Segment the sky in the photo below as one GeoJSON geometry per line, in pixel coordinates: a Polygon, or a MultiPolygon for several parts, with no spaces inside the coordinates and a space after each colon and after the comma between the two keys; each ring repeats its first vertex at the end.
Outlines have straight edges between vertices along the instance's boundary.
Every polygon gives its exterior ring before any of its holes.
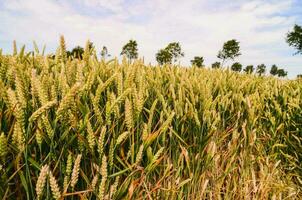
{"type": "Polygon", "coordinates": [[[302,0],[174,0],[0,0],[0,46],[6,54],[12,52],[12,41],[16,40],[18,46],[25,45],[28,51],[34,47],[31,41],[35,41],[41,48],[45,43],[47,52],[54,52],[59,43],[59,36],[64,35],[69,50],[78,45],[84,46],[88,39],[94,43],[96,49],[100,52],[102,46],[107,46],[109,53],[114,56],[119,56],[122,46],[131,39],[135,39],[138,44],[139,56],[144,58],[147,63],[156,64],[155,55],[158,50],[165,47],[169,42],[180,42],[185,55],[180,61],[181,65],[189,66],[191,59],[195,56],[204,56],[205,65],[210,66],[213,62],[218,61],[217,54],[226,40],[237,39],[240,43],[242,55],[236,61],[231,61],[227,64],[237,61],[245,65],[257,65],[263,63],[270,67],[273,63],[288,71],[288,77],[293,78],[298,74],[302,74],[302,55],[294,55],[295,49],[288,46],[285,40],[286,34],[296,24],[302,25],[302,0]]]}

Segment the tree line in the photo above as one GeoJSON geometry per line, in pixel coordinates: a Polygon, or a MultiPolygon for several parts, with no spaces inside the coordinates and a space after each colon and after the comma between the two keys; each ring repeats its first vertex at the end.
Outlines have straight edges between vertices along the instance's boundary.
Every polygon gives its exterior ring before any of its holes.
{"type": "MultiPolygon", "coordinates": [[[[229,60],[233,61],[241,55],[240,48],[240,43],[235,39],[224,42],[222,49],[218,52],[217,57],[220,61],[215,62],[210,66],[213,68],[222,68],[229,60]]],[[[156,53],[155,58],[159,65],[170,64],[177,62],[179,58],[184,57],[184,53],[179,42],[172,42],[165,47],[161,49],[156,53]]],[[[286,41],[289,45],[297,50],[294,55],[298,54],[302,54],[302,27],[298,25],[295,25],[292,31],[288,32],[286,36],[286,41]]],[[[240,62],[235,62],[231,65],[230,69],[237,72],[241,72],[242,71],[248,74],[256,73],[260,76],[265,74],[267,69],[266,64],[260,64],[255,67],[252,65],[247,65],[245,68],[240,62]]],[[[130,62],[138,58],[138,43],[134,40],[129,40],[123,47],[120,55],[124,55],[128,58],[130,62]]],[[[82,59],[84,48],[77,46],[70,51],[67,51],[67,56],[73,59],[73,58],[82,59]]],[[[274,76],[283,77],[287,76],[287,71],[279,67],[274,64],[270,67],[269,73],[274,76]]],[[[195,56],[191,61],[192,66],[200,67],[204,67],[204,58],[201,56],[195,56]]],[[[107,46],[103,46],[100,54],[103,59],[111,56],[108,52],[107,46]]],[[[94,48],[93,42],[89,42],[88,45],[90,49],[94,48]]],[[[296,77],[302,78],[302,74],[300,74],[296,77]]]]}

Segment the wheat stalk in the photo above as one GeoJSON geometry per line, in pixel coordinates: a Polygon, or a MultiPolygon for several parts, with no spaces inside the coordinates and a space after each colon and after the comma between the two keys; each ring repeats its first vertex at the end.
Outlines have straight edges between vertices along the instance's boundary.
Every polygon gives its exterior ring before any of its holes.
{"type": "Polygon", "coordinates": [[[40,199],[42,196],[43,191],[46,181],[48,175],[49,169],[48,165],[43,165],[45,166],[42,166],[38,179],[36,185],[36,189],[37,199],[40,199]]]}
{"type": "Polygon", "coordinates": [[[61,195],[59,187],[55,178],[50,170],[49,169],[49,174],[48,172],[49,176],[50,186],[53,196],[54,199],[60,199],[61,195]]]}
{"type": "Polygon", "coordinates": [[[76,158],[74,164],[73,170],[72,171],[71,180],[70,184],[73,189],[78,181],[79,172],[80,168],[80,164],[82,156],[80,153],[76,158]]]}

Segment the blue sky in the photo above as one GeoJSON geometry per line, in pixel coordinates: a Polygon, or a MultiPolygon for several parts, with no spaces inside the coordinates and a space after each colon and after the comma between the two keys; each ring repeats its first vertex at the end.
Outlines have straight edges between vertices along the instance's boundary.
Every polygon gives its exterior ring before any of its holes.
{"type": "Polygon", "coordinates": [[[32,49],[32,41],[35,40],[41,47],[46,44],[48,52],[54,51],[58,45],[59,35],[64,34],[69,49],[77,45],[84,45],[87,39],[92,40],[99,51],[103,45],[107,46],[111,55],[118,56],[123,45],[130,39],[136,39],[138,43],[139,53],[148,62],[155,63],[155,55],[158,49],[165,47],[168,43],[176,41],[180,42],[185,53],[185,57],[180,60],[181,64],[188,65],[194,56],[203,56],[208,66],[217,60],[217,52],[221,49],[223,42],[234,38],[240,41],[242,54],[237,60],[245,65],[251,64],[255,65],[263,63],[269,66],[275,64],[286,69],[289,73],[290,78],[302,73],[302,55],[292,56],[296,51],[285,43],[285,36],[295,23],[302,25],[302,0],[296,0],[185,0],[71,0],[0,0],[0,47],[7,53],[12,51],[12,41],[16,40],[19,46],[25,44],[28,49],[32,49]]]}

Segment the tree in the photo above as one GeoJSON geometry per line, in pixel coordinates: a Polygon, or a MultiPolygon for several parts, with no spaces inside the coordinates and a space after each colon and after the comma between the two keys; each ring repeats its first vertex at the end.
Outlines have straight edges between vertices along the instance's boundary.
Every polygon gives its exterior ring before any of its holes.
{"type": "Polygon", "coordinates": [[[201,57],[195,56],[193,60],[191,60],[191,64],[198,67],[203,67],[203,63],[204,61],[203,57],[201,57]]]}
{"type": "Polygon", "coordinates": [[[294,54],[302,54],[302,27],[296,24],[291,32],[288,32],[286,37],[286,41],[289,45],[289,46],[293,47],[298,51],[294,54]]]}
{"type": "Polygon", "coordinates": [[[302,74],[298,74],[297,77],[297,79],[302,79],[302,74]]]}
{"type": "Polygon", "coordinates": [[[81,46],[78,46],[74,47],[70,53],[70,57],[71,56],[74,58],[82,59],[84,51],[84,50],[81,46]]]}
{"type": "Polygon", "coordinates": [[[93,42],[88,41],[88,46],[90,51],[91,51],[95,48],[93,42]]]}
{"type": "Polygon", "coordinates": [[[287,72],[283,69],[278,69],[277,72],[278,77],[283,77],[287,76],[287,72]]]}
{"type": "Polygon", "coordinates": [[[231,68],[233,71],[240,72],[242,69],[242,64],[238,63],[240,62],[236,62],[232,64],[231,68]]]}
{"type": "Polygon", "coordinates": [[[112,56],[108,53],[108,50],[106,46],[103,46],[100,55],[101,53],[101,56],[104,60],[108,55],[108,57],[112,56]]]}
{"type": "Polygon", "coordinates": [[[257,66],[256,73],[260,76],[265,73],[266,69],[266,66],[263,64],[261,64],[257,66]]]}
{"type": "Polygon", "coordinates": [[[270,74],[274,76],[278,74],[278,67],[276,65],[272,65],[270,72],[270,74]]]}
{"type": "Polygon", "coordinates": [[[129,40],[129,42],[123,46],[122,50],[121,55],[125,55],[130,61],[130,63],[132,59],[136,59],[138,56],[137,42],[134,40],[129,40]]]}
{"type": "Polygon", "coordinates": [[[156,59],[157,61],[160,65],[165,64],[171,64],[173,60],[175,62],[176,62],[178,58],[179,58],[184,56],[184,52],[183,54],[180,44],[177,42],[172,42],[174,43],[169,43],[164,49],[160,49],[156,54],[156,59]]]}
{"type": "Polygon", "coordinates": [[[165,48],[172,56],[173,61],[176,62],[178,58],[182,57],[184,56],[184,52],[182,52],[181,45],[177,42],[172,42],[174,43],[169,43],[167,47],[165,48]]]}
{"type": "Polygon", "coordinates": [[[172,54],[168,51],[165,49],[160,49],[156,54],[156,59],[159,65],[167,64],[171,64],[172,62],[172,54]]]}
{"type": "Polygon", "coordinates": [[[254,66],[253,65],[250,65],[246,66],[247,67],[243,70],[248,74],[250,74],[254,72],[254,66]]]}
{"type": "Polygon", "coordinates": [[[212,68],[214,69],[217,69],[221,67],[221,63],[220,62],[216,62],[212,64],[212,68]]]}
{"type": "Polygon", "coordinates": [[[239,42],[237,40],[233,39],[234,40],[230,40],[224,43],[222,50],[219,51],[217,57],[220,59],[222,59],[222,64],[223,66],[224,62],[230,59],[233,60],[237,57],[241,55],[240,50],[239,42]]]}
{"type": "Polygon", "coordinates": [[[72,52],[68,50],[69,51],[66,51],[67,58],[73,57],[72,56],[72,52]]]}

